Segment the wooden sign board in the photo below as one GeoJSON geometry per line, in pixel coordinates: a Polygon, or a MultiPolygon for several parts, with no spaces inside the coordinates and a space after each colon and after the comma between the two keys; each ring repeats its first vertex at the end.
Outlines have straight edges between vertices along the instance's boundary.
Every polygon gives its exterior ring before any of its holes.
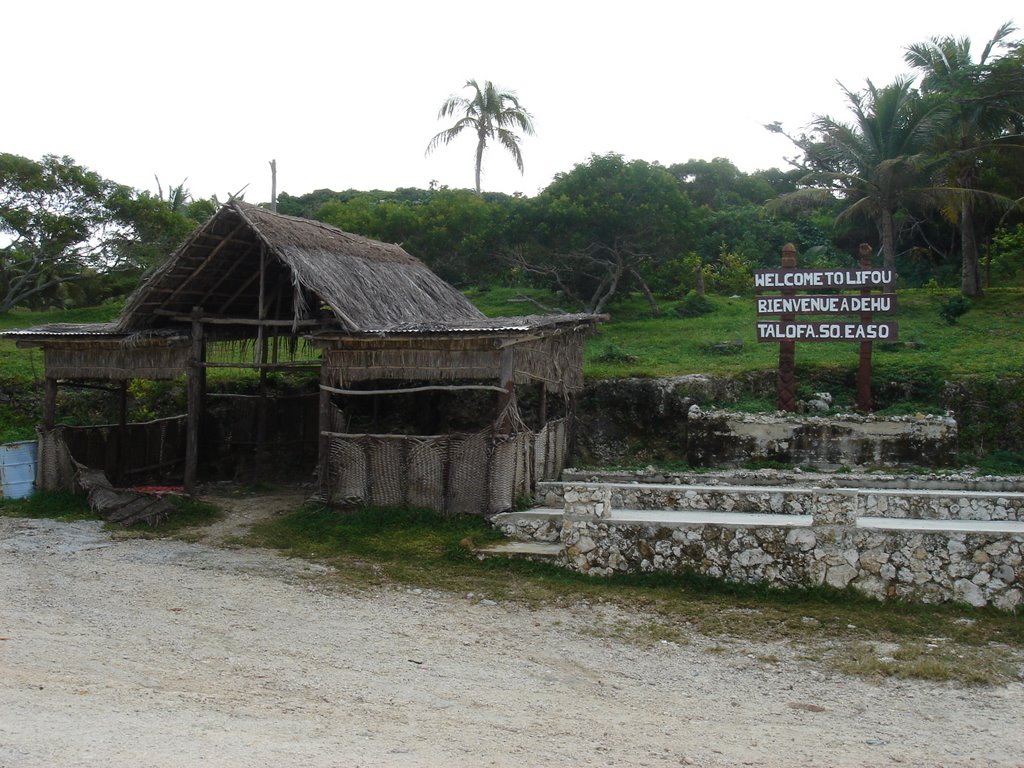
{"type": "Polygon", "coordinates": [[[857,296],[855,295],[805,295],[783,296],[757,296],[756,301],[756,311],[758,315],[796,315],[832,314],[836,315],[877,313],[882,314],[893,313],[896,309],[896,294],[891,294],[857,296]]]}
{"type": "Polygon", "coordinates": [[[827,288],[844,290],[861,289],[880,289],[893,283],[895,276],[892,270],[880,269],[780,269],[776,270],[754,270],[754,288],[757,292],[782,290],[827,288]]]}
{"type": "Polygon", "coordinates": [[[758,342],[803,341],[847,341],[851,342],[890,341],[897,339],[898,327],[896,322],[875,323],[871,322],[787,322],[758,321],[756,325],[757,337],[758,342]]]}

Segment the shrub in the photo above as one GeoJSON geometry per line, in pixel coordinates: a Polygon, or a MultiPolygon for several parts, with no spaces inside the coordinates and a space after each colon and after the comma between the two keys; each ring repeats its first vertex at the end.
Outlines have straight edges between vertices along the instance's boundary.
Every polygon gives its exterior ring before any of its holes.
{"type": "Polygon", "coordinates": [[[955,325],[960,317],[966,313],[971,307],[969,300],[961,295],[957,295],[948,299],[938,310],[941,318],[949,325],[955,325]]]}
{"type": "Polygon", "coordinates": [[[715,308],[713,303],[704,296],[700,295],[691,290],[682,301],[675,307],[675,313],[681,317],[698,317],[713,312],[715,308]]]}

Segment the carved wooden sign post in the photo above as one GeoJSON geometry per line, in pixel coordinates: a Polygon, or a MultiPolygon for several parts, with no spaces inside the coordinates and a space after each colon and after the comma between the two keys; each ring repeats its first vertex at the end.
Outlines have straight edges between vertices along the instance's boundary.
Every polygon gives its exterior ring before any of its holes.
{"type": "Polygon", "coordinates": [[[883,292],[886,287],[894,284],[895,276],[891,270],[872,268],[872,248],[864,243],[859,248],[859,269],[796,269],[796,246],[788,244],[782,248],[782,268],[778,270],[755,270],[754,278],[758,316],[777,315],[779,320],[757,320],[757,341],[779,343],[778,409],[791,412],[796,410],[795,363],[795,341],[843,341],[860,343],[860,359],[857,382],[857,410],[871,412],[871,345],[873,341],[891,341],[897,339],[898,325],[894,321],[875,322],[872,315],[893,313],[896,308],[896,294],[883,292]],[[824,321],[797,321],[797,315],[859,315],[859,320],[835,318],[824,321]],[[763,292],[780,292],[779,296],[762,296],[763,292]],[[858,294],[841,293],[857,289],[858,294]],[[882,290],[881,294],[872,294],[872,290],[882,290]]]}

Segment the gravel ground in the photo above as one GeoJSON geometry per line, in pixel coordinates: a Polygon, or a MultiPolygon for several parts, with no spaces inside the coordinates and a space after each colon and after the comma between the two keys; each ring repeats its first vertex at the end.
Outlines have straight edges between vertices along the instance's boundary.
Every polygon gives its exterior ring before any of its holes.
{"type": "MultiPolygon", "coordinates": [[[[592,629],[637,618],[624,610],[603,606],[537,610],[460,595],[400,588],[345,592],[332,587],[323,567],[265,552],[167,540],[116,539],[95,524],[0,518],[0,766],[303,766],[814,766],[1024,766],[1024,683],[980,688],[905,681],[871,682],[822,672],[781,642],[730,643],[722,654],[714,637],[639,647],[592,629]]],[[[229,538],[263,512],[242,501],[211,538],[229,538]]]]}

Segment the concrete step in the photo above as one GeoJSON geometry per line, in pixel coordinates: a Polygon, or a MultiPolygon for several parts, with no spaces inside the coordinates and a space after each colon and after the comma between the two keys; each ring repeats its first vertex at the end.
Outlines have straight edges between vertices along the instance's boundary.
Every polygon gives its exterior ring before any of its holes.
{"type": "Polygon", "coordinates": [[[899,518],[859,517],[855,523],[856,527],[879,530],[898,531],[991,534],[1024,534],[1024,522],[1016,521],[995,521],[899,518]]]}
{"type": "Polygon", "coordinates": [[[647,524],[669,526],[706,525],[710,524],[743,527],[760,527],[764,526],[783,527],[810,527],[813,522],[813,516],[757,513],[719,512],[704,510],[613,509],[609,517],[603,519],[610,523],[627,523],[647,524]]]}
{"type": "Polygon", "coordinates": [[[538,507],[527,510],[510,512],[497,514],[491,518],[492,525],[501,530],[510,538],[521,541],[531,541],[542,540],[546,542],[553,542],[558,540],[563,520],[563,508],[542,508],[538,507]]]}
{"type": "Polygon", "coordinates": [[[492,522],[499,523],[514,520],[550,520],[562,518],[563,512],[563,507],[535,507],[525,510],[500,513],[492,517],[492,522]]]}
{"type": "Polygon", "coordinates": [[[556,561],[561,557],[562,546],[557,543],[514,541],[507,541],[479,548],[475,551],[479,557],[511,557],[542,561],[556,561]]]}

